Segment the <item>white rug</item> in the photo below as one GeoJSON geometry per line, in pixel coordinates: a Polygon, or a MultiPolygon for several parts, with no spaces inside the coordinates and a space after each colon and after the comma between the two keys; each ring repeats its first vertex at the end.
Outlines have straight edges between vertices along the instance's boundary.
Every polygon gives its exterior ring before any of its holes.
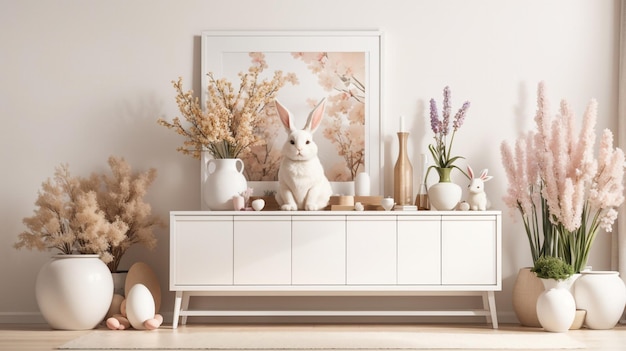
{"type": "Polygon", "coordinates": [[[176,330],[168,329],[160,329],[153,331],[130,330],[122,331],[97,330],[62,345],[58,349],[77,350],[413,350],[434,349],[479,350],[505,350],[577,349],[586,347],[582,343],[571,338],[565,333],[551,333],[540,331],[474,331],[463,329],[458,333],[430,331],[420,331],[419,327],[393,329],[362,328],[294,327],[277,329],[270,327],[242,327],[196,328],[182,327],[176,330]]]}

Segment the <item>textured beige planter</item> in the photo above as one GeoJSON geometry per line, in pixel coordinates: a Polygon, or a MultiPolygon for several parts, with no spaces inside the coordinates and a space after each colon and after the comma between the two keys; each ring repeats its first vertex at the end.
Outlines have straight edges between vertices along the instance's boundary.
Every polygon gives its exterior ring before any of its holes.
{"type": "Polygon", "coordinates": [[[586,314],[586,310],[577,309],[576,312],[574,320],[570,328],[568,329],[572,330],[576,330],[581,329],[584,323],[586,314]]]}
{"type": "Polygon", "coordinates": [[[544,291],[544,287],[541,281],[535,274],[531,272],[529,267],[519,269],[518,275],[514,284],[512,297],[513,309],[518,319],[523,326],[534,327],[541,327],[537,316],[536,309],[537,300],[540,294],[544,291]]]}

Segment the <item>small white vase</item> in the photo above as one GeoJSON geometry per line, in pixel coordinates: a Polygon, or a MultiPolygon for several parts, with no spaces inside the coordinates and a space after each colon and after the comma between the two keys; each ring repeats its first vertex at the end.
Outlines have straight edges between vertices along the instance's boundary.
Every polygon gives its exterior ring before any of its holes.
{"type": "Polygon", "coordinates": [[[247,181],[243,174],[244,168],[244,162],[240,159],[210,159],[207,164],[207,176],[204,186],[204,200],[209,209],[214,210],[233,210],[233,197],[247,190],[247,181]]]}
{"type": "Polygon", "coordinates": [[[591,329],[613,329],[622,316],[626,303],[626,287],[616,271],[583,271],[580,278],[576,282],[574,288],[574,292],[577,308],[582,309],[587,311],[585,319],[585,326],[591,329]]]}
{"type": "Polygon", "coordinates": [[[55,255],[39,271],[36,281],[36,299],[40,310],[44,318],[53,329],[72,330],[83,330],[95,328],[104,318],[111,304],[113,293],[113,280],[109,269],[100,259],[98,255],[55,255]]]}
{"type": "Polygon", "coordinates": [[[441,211],[454,210],[458,204],[462,196],[462,190],[460,186],[451,182],[440,182],[430,186],[428,189],[428,195],[431,207],[433,209],[441,211]]]}
{"type": "Polygon", "coordinates": [[[536,310],[538,319],[544,330],[551,332],[566,332],[571,327],[576,315],[576,303],[569,289],[571,285],[576,277],[571,277],[570,279],[559,281],[552,279],[540,279],[547,290],[540,294],[537,300],[536,310]]]}
{"type": "Polygon", "coordinates": [[[368,174],[369,173],[361,172],[355,177],[354,186],[355,184],[355,192],[354,192],[356,196],[369,196],[370,194],[370,178],[368,174]]]}

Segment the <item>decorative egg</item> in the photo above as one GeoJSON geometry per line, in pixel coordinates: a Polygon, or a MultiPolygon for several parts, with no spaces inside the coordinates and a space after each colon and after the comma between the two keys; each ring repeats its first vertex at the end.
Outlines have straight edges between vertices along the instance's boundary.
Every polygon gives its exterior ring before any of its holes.
{"type": "Polygon", "coordinates": [[[136,262],[129,269],[125,282],[125,296],[128,296],[129,290],[132,287],[137,284],[142,284],[148,288],[155,302],[155,311],[159,311],[161,304],[161,288],[157,277],[154,271],[144,262],[136,262]]]}
{"type": "Polygon", "coordinates": [[[116,314],[121,314],[121,307],[123,300],[124,302],[124,298],[123,296],[118,294],[114,294],[112,300],[111,304],[107,313],[105,317],[105,320],[111,317],[116,314]]]}
{"type": "Polygon", "coordinates": [[[354,205],[354,209],[357,211],[364,211],[364,205],[360,202],[356,202],[354,205]]]}
{"type": "Polygon", "coordinates": [[[469,211],[470,209],[470,204],[464,201],[458,204],[458,210],[463,211],[469,211]]]}
{"type": "Polygon", "coordinates": [[[147,287],[142,284],[136,284],[131,288],[126,297],[126,315],[133,328],[138,329],[145,329],[144,324],[146,320],[154,318],[155,314],[155,304],[152,295],[147,287]]]}
{"type": "Polygon", "coordinates": [[[264,208],[265,204],[265,201],[262,199],[255,199],[257,200],[253,200],[251,204],[252,208],[256,211],[260,211],[264,208]]]}

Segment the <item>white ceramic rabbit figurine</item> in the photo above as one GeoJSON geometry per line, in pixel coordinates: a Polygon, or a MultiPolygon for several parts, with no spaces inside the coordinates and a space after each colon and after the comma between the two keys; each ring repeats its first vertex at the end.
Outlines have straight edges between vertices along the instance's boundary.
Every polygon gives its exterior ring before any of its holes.
{"type": "Polygon", "coordinates": [[[327,206],[332,192],[330,184],[324,173],[323,167],[318,157],[318,148],[313,139],[313,134],[321,123],[324,114],[325,104],[324,98],[309,114],[305,127],[301,131],[295,128],[291,114],[286,108],[277,101],[275,102],[278,114],[288,134],[288,137],[282,149],[283,158],[278,173],[278,190],[275,197],[278,204],[282,210],[294,211],[300,209],[311,211],[320,210],[327,206]]]}
{"type": "Polygon", "coordinates": [[[469,186],[469,197],[468,202],[471,210],[477,211],[475,210],[483,211],[487,209],[488,201],[484,188],[484,182],[485,182],[493,178],[492,176],[487,176],[488,172],[488,168],[481,171],[480,177],[476,178],[474,175],[472,168],[468,165],[467,168],[468,174],[471,179],[469,186]]]}

